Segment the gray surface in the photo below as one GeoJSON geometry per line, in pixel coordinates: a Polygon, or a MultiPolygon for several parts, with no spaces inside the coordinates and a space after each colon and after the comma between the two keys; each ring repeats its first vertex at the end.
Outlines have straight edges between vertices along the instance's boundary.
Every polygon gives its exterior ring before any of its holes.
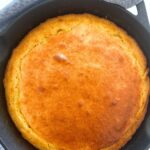
{"type": "MultiPolygon", "coordinates": [[[[11,19],[12,19],[17,16],[20,12],[28,7],[37,3],[38,2],[44,1],[42,0],[13,0],[9,5],[0,11],[0,27],[5,26],[3,25],[7,25],[5,24],[11,21],[11,19]]],[[[105,0],[105,1],[118,4],[126,8],[128,8],[136,4],[137,4],[143,0],[105,0]]]]}
{"type": "Polygon", "coordinates": [[[4,149],[0,144],[0,150],[4,150],[4,149]]]}
{"type": "Polygon", "coordinates": [[[126,8],[129,8],[133,6],[138,4],[139,3],[143,1],[144,0],[105,0],[105,1],[113,3],[118,4],[126,8]]]}
{"type": "Polygon", "coordinates": [[[36,4],[36,3],[42,1],[40,0],[14,0],[4,8],[1,10],[0,11],[0,26],[3,26],[4,25],[19,14],[19,13],[28,7],[33,5],[36,4]]]}

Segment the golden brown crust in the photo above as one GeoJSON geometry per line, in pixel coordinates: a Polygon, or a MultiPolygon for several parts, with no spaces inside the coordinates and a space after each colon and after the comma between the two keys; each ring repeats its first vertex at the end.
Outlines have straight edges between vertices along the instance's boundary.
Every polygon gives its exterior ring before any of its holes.
{"type": "Polygon", "coordinates": [[[146,111],[147,103],[147,99],[149,92],[149,80],[147,75],[146,60],[137,44],[129,35],[112,23],[106,20],[88,14],[76,15],[73,14],[51,19],[40,25],[27,35],[14,51],[7,68],[4,83],[6,91],[7,102],[10,115],[23,136],[36,147],[43,150],[57,150],[61,148],[74,150],[95,150],[99,149],[104,150],[116,150],[120,148],[131,138],[143,119],[146,111]],[[68,97],[66,93],[67,89],[70,92],[68,97]],[[36,110],[42,114],[37,116],[36,110]],[[61,96],[66,100],[59,100],[61,96]],[[79,79],[82,83],[76,83],[79,79]],[[58,103],[53,102],[54,98],[58,103]],[[31,84],[36,81],[36,85],[31,84]],[[61,86],[57,87],[58,82],[61,86]],[[78,56],[77,60],[74,56],[78,56]],[[46,79],[46,75],[50,74],[46,79]],[[51,89],[55,89],[53,93],[51,89]],[[51,91],[52,95],[48,95],[51,91]],[[61,40],[64,40],[62,45],[61,40]],[[81,97],[82,88],[83,92],[81,97]],[[44,66],[43,72],[41,72],[44,66]]]}

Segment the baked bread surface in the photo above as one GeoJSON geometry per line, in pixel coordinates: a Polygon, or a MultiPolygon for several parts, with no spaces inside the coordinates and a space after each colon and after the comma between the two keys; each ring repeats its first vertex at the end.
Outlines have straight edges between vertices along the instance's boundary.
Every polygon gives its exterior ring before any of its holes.
{"type": "Polygon", "coordinates": [[[148,100],[149,82],[147,74],[146,61],[144,56],[136,42],[124,31],[110,21],[88,14],[71,14],[50,19],[40,25],[34,29],[24,38],[13,52],[7,67],[4,81],[7,103],[9,112],[15,124],[25,139],[39,149],[44,150],[116,150],[121,148],[131,138],[143,119],[145,114],[148,100]]]}

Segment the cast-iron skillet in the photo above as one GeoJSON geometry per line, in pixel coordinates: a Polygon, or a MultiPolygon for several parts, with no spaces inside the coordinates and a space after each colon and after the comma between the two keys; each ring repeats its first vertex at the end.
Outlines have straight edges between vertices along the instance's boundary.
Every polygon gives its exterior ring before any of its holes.
{"type": "MultiPolygon", "coordinates": [[[[135,17],[119,6],[98,0],[46,0],[33,7],[29,9],[18,17],[7,29],[0,34],[0,140],[5,148],[9,150],[35,150],[27,141],[23,139],[11,120],[7,111],[6,104],[3,82],[4,74],[7,62],[11,54],[13,49],[24,36],[34,27],[42,22],[48,18],[54,17],[60,15],[71,13],[85,13],[85,12],[94,14],[101,17],[107,18],[114,22],[118,25],[126,30],[130,35],[134,37],[142,49],[146,57],[148,62],[148,66],[150,66],[150,33],[138,22],[136,17],[135,17]]],[[[140,127],[135,134],[132,139],[123,149],[126,150],[148,150],[148,147],[150,147],[150,107],[148,110],[145,119],[140,127]]]]}

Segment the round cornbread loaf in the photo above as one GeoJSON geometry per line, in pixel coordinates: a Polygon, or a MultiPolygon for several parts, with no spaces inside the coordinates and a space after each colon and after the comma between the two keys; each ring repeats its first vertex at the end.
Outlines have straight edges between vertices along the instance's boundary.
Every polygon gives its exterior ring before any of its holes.
{"type": "Polygon", "coordinates": [[[88,14],[71,14],[50,19],[40,25],[31,31],[20,43],[14,50],[7,67],[4,82],[5,89],[8,108],[10,114],[19,131],[22,133],[23,137],[40,150],[118,150],[130,139],[143,120],[146,110],[149,92],[149,82],[146,65],[146,60],[141,50],[135,41],[128,34],[113,23],[107,20],[88,14]]]}

